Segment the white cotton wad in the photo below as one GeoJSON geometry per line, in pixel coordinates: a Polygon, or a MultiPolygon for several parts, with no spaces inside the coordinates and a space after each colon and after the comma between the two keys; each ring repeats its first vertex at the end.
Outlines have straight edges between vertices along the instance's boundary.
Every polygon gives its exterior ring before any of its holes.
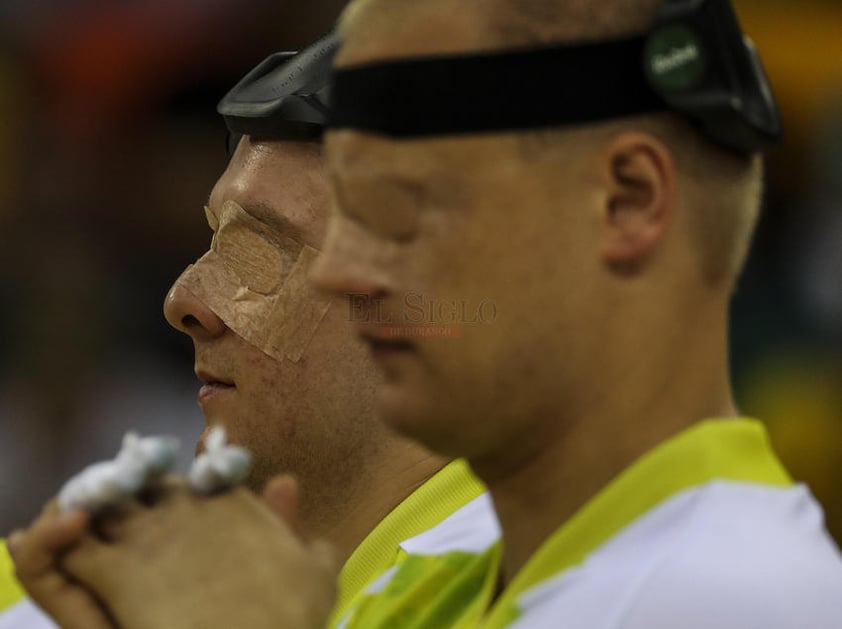
{"type": "Polygon", "coordinates": [[[58,501],[60,510],[65,511],[75,508],[80,508],[93,512],[135,494],[146,485],[169,471],[175,462],[180,447],[177,438],[167,436],[140,438],[136,433],[127,433],[124,438],[121,449],[114,460],[95,463],[67,481],[60,491],[58,501]]]}
{"type": "Polygon", "coordinates": [[[211,429],[205,441],[205,451],[196,457],[190,470],[188,478],[191,488],[199,494],[208,494],[234,487],[243,481],[247,476],[251,466],[251,455],[246,449],[235,445],[226,445],[226,434],[223,427],[218,426],[211,429]]]}

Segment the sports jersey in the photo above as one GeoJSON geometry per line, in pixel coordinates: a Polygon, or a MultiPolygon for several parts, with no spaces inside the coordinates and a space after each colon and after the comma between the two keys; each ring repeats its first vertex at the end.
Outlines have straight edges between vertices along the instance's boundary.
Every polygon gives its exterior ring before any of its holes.
{"type": "Polygon", "coordinates": [[[499,542],[478,553],[457,544],[436,555],[414,552],[399,567],[370,586],[344,625],[347,629],[401,626],[405,629],[451,627],[519,628],[566,627],[605,629],[842,629],[842,556],[824,529],[821,509],[805,487],[794,484],[773,453],[762,425],[752,420],[713,420],[700,423],[668,440],[640,458],[590,500],[548,538],[495,601],[502,550],[499,542]]]}
{"type": "MultiPolygon", "coordinates": [[[[339,596],[331,617],[331,625],[341,618],[370,582],[400,561],[405,553],[401,548],[401,542],[439,525],[460,508],[484,494],[485,488],[475,477],[464,460],[457,460],[448,464],[409,495],[378,524],[353,552],[341,570],[339,581],[339,596]]],[[[489,504],[489,513],[493,513],[489,504]]]]}
{"type": "Polygon", "coordinates": [[[337,625],[337,629],[369,627],[408,627],[412,626],[445,627],[454,622],[458,610],[473,596],[476,584],[495,576],[487,568],[485,553],[499,542],[501,533],[490,496],[486,491],[431,529],[400,543],[401,555],[395,564],[374,581],[358,596],[337,625]],[[397,593],[399,602],[406,602],[405,593],[409,591],[413,592],[409,598],[413,604],[400,606],[396,609],[388,605],[382,605],[381,596],[390,597],[397,593]],[[439,605],[425,605],[432,599],[438,600],[439,605]]]}
{"type": "Polygon", "coordinates": [[[5,541],[6,540],[0,539],[0,613],[19,602],[24,598],[24,594],[19,585],[14,575],[14,566],[8,552],[5,541]]]}

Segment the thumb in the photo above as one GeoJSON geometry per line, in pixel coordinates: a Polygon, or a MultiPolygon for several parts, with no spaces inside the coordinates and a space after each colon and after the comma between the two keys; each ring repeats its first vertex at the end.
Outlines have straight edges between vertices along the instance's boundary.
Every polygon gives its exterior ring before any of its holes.
{"type": "Polygon", "coordinates": [[[298,483],[294,478],[288,475],[280,475],[271,479],[266,485],[263,491],[263,499],[273,513],[286,522],[295,533],[299,534],[298,509],[298,483]]]}
{"type": "Polygon", "coordinates": [[[18,574],[24,577],[30,575],[39,575],[53,566],[57,554],[80,541],[87,531],[89,524],[89,515],[80,509],[55,515],[45,515],[38,519],[28,531],[17,531],[10,536],[7,546],[10,555],[15,563],[18,574]]]}

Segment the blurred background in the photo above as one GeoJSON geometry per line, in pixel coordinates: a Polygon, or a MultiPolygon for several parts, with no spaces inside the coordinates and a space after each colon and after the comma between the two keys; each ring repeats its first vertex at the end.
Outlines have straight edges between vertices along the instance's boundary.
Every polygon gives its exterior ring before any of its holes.
{"type": "MultiPolygon", "coordinates": [[[[91,461],[113,456],[126,429],[180,434],[189,452],[202,427],[190,340],[166,326],[161,311],[164,294],[180,272],[206,249],[210,237],[201,207],[226,162],[224,123],[215,113],[216,102],[247,70],[272,51],[300,48],[330,27],[345,0],[119,0],[0,0],[0,423],[0,535],[28,521],[68,476],[91,461]]],[[[786,143],[770,155],[767,201],[756,245],[737,295],[733,315],[733,369],[742,411],[767,420],[776,446],[797,479],[807,481],[824,505],[832,533],[842,542],[842,37],[842,3],[836,0],[735,0],[743,23],[760,48],[783,110],[786,143]]]]}

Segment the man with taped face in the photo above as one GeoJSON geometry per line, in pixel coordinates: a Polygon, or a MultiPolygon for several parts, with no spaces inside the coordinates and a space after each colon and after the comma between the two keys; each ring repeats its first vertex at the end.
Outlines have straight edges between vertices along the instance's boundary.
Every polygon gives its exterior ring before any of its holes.
{"type": "MultiPolygon", "coordinates": [[[[286,472],[296,477],[302,498],[298,508],[298,529],[308,537],[329,539],[345,564],[339,576],[339,597],[334,614],[339,618],[357,593],[375,577],[390,567],[401,553],[399,543],[435,526],[466,504],[478,499],[464,532],[470,536],[475,525],[493,538],[498,534],[489,501],[463,461],[450,462],[395,434],[375,418],[374,397],[378,375],[351,327],[347,300],[322,296],[307,283],[308,273],[318,254],[328,218],[329,196],[319,134],[301,134],[302,123],[284,113],[282,99],[299,96],[294,93],[279,96],[281,111],[273,126],[251,136],[248,117],[225,118],[234,131],[246,132],[237,143],[227,168],[214,187],[204,212],[213,235],[210,249],[177,279],[166,298],[163,310],[170,325],[190,336],[195,348],[195,371],[202,384],[197,397],[209,427],[224,426],[230,441],[250,449],[254,463],[246,485],[259,494],[272,476],[286,472]]],[[[53,551],[46,536],[19,555],[18,569],[34,598],[60,622],[90,628],[111,626],[85,590],[74,590],[47,568],[53,551]]],[[[310,79],[299,91],[320,90],[327,78],[325,64],[311,64],[306,55],[335,45],[331,39],[318,42],[298,58],[305,61],[289,69],[289,56],[262,81],[284,86],[286,73],[310,79]]],[[[9,584],[8,603],[16,603],[0,619],[0,626],[33,629],[51,625],[27,602],[21,603],[9,584]]],[[[306,122],[308,130],[321,126],[306,122]]]]}

